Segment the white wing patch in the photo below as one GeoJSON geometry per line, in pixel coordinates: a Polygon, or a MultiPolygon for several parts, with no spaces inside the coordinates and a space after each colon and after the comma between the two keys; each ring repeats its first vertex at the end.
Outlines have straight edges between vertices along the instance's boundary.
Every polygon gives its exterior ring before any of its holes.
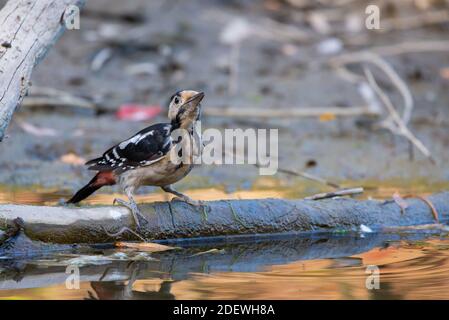
{"type": "Polygon", "coordinates": [[[133,137],[120,143],[119,146],[120,150],[121,148],[122,150],[126,148],[128,144],[133,143],[135,144],[139,139],[141,135],[137,135],[133,137]]]}
{"type": "Polygon", "coordinates": [[[141,166],[148,166],[157,162],[163,159],[165,157],[163,156],[154,160],[148,160],[142,161],[138,164],[141,166]]]}
{"type": "Polygon", "coordinates": [[[153,130],[143,134],[139,134],[127,140],[122,142],[119,144],[119,148],[123,150],[124,149],[131,143],[133,144],[137,144],[142,140],[149,136],[154,134],[154,132],[153,130]]]}
{"type": "Polygon", "coordinates": [[[154,131],[150,131],[146,133],[142,135],[141,135],[137,141],[137,143],[144,139],[148,136],[152,136],[154,133],[154,131]]]}
{"type": "Polygon", "coordinates": [[[120,157],[118,153],[117,152],[116,148],[114,147],[112,150],[113,156],[116,158],[114,159],[119,159],[120,157]]]}

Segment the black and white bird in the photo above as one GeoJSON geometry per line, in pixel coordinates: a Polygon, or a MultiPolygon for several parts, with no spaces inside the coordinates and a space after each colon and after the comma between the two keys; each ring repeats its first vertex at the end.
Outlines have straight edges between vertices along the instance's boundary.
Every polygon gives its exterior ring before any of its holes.
{"type": "Polygon", "coordinates": [[[78,203],[92,194],[103,186],[119,184],[128,198],[129,202],[117,198],[114,201],[130,209],[138,228],[141,228],[139,219],[143,217],[133,197],[136,190],[141,186],[159,186],[166,192],[176,195],[179,199],[196,206],[201,203],[173,189],[171,185],[182,179],[191,172],[194,164],[193,157],[198,155],[201,151],[202,144],[200,138],[195,131],[196,122],[200,120],[201,112],[201,102],[204,97],[204,93],[185,89],[174,94],[170,100],[168,117],[171,123],[160,123],[147,127],[128,139],[123,141],[109,149],[100,157],[86,162],[89,170],[99,171],[94,178],[85,186],[78,191],[67,203],[78,203]],[[173,139],[174,130],[184,130],[190,139],[188,148],[180,148],[181,139],[173,139]],[[173,150],[176,154],[184,152],[181,158],[189,161],[173,161],[173,150]]]}

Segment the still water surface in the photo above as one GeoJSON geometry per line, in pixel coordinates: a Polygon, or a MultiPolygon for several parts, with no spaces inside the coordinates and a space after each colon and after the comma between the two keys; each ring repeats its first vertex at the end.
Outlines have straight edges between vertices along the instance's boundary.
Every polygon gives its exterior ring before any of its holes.
{"type": "MultiPolygon", "coordinates": [[[[93,249],[58,253],[24,259],[0,258],[0,299],[449,299],[449,236],[446,230],[432,229],[397,230],[381,233],[354,233],[336,234],[282,235],[212,239],[205,241],[169,243],[182,249],[149,254],[132,250],[93,249]],[[366,283],[370,282],[368,266],[377,266],[380,272],[379,289],[368,289],[366,283]],[[66,282],[74,268],[78,268],[80,277],[79,289],[73,289],[73,281],[66,282]]],[[[10,200],[6,194],[3,199],[10,200]]],[[[49,202],[57,201],[52,197],[49,202]]]]}
{"type": "Polygon", "coordinates": [[[218,242],[199,246],[187,246],[180,250],[149,254],[132,251],[122,251],[110,250],[76,254],[61,253],[32,260],[3,260],[0,264],[0,299],[7,299],[449,299],[449,239],[441,234],[424,234],[420,231],[401,235],[397,234],[334,235],[292,236],[280,238],[248,239],[231,243],[218,242]],[[380,270],[379,289],[368,289],[366,285],[367,277],[367,266],[376,265],[380,270]],[[79,267],[81,284],[79,289],[71,289],[73,282],[67,283],[67,265],[79,267]]]}

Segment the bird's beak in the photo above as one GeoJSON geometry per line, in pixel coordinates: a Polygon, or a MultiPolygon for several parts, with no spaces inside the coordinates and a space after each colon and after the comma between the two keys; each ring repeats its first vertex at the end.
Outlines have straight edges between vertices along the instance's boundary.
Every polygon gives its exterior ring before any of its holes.
{"type": "Polygon", "coordinates": [[[184,103],[184,105],[188,105],[186,104],[192,103],[196,106],[200,104],[200,103],[203,99],[205,95],[203,92],[199,92],[193,96],[188,100],[184,103]]]}

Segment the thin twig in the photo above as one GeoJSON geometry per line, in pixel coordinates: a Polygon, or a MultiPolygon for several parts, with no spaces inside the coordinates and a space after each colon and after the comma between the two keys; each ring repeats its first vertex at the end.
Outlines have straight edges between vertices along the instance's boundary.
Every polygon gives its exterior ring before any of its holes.
{"type": "Polygon", "coordinates": [[[329,181],[322,178],[305,172],[299,171],[295,171],[288,169],[278,168],[278,172],[291,175],[298,176],[302,177],[306,179],[320,183],[331,187],[337,189],[341,188],[341,186],[336,183],[332,182],[329,181]]]}
{"type": "Polygon", "coordinates": [[[104,227],[102,227],[105,233],[110,237],[114,238],[119,236],[126,232],[130,232],[144,242],[148,242],[148,240],[143,237],[136,232],[131,229],[127,227],[122,227],[119,231],[115,233],[111,233],[107,231],[104,227]]]}
{"type": "Polygon", "coordinates": [[[356,187],[358,188],[343,189],[332,192],[326,193],[322,193],[311,196],[305,198],[305,200],[319,200],[333,198],[342,196],[346,196],[351,195],[349,196],[360,194],[364,192],[364,188],[360,187],[356,187]]]}
{"type": "Polygon", "coordinates": [[[414,107],[412,94],[408,88],[407,84],[403,81],[394,69],[383,59],[379,55],[369,52],[364,51],[347,56],[347,58],[339,60],[335,66],[335,67],[339,69],[341,75],[341,66],[346,64],[357,63],[371,63],[375,65],[381,69],[401,94],[404,100],[404,107],[402,119],[406,125],[410,120],[413,108],[414,107]]]}
{"type": "Polygon", "coordinates": [[[392,45],[373,47],[368,50],[364,50],[346,53],[331,58],[327,61],[330,65],[336,67],[342,65],[359,62],[362,62],[366,60],[366,54],[376,54],[383,57],[389,56],[393,56],[408,53],[433,52],[445,52],[449,51],[449,41],[445,40],[431,40],[427,41],[410,41],[392,45]]]}
{"type": "Polygon", "coordinates": [[[382,18],[381,27],[378,31],[382,33],[390,32],[396,30],[410,30],[413,28],[419,28],[428,25],[443,23],[449,22],[449,12],[446,10],[439,10],[437,11],[425,12],[425,13],[412,16],[408,15],[405,17],[399,17],[383,19],[382,18]]]}
{"type": "Polygon", "coordinates": [[[80,97],[75,96],[67,92],[53,88],[33,86],[29,91],[29,95],[25,97],[21,105],[23,107],[33,108],[44,107],[53,107],[57,106],[66,107],[74,107],[88,109],[95,109],[96,105],[91,101],[87,99],[80,97]]]}
{"type": "Polygon", "coordinates": [[[380,88],[370,70],[365,67],[364,69],[366,77],[373,90],[377,93],[390,115],[391,121],[386,120],[382,122],[382,126],[390,130],[392,133],[403,136],[416,146],[432,163],[436,163],[432,156],[430,152],[424,144],[409,130],[404,121],[394,107],[390,99],[381,88],[380,88]]]}
{"type": "Polygon", "coordinates": [[[402,198],[406,199],[411,198],[416,198],[421,200],[427,204],[430,207],[432,214],[434,217],[437,223],[439,223],[439,215],[435,207],[431,201],[426,197],[417,195],[407,195],[402,198]]]}
{"type": "Polygon", "coordinates": [[[231,108],[206,108],[203,115],[221,117],[244,118],[264,118],[268,119],[275,118],[292,118],[315,117],[319,117],[323,115],[330,114],[337,116],[347,116],[351,117],[363,115],[379,116],[379,114],[369,106],[362,106],[346,107],[344,108],[336,106],[324,107],[315,107],[299,107],[267,109],[249,107],[231,108]]]}

